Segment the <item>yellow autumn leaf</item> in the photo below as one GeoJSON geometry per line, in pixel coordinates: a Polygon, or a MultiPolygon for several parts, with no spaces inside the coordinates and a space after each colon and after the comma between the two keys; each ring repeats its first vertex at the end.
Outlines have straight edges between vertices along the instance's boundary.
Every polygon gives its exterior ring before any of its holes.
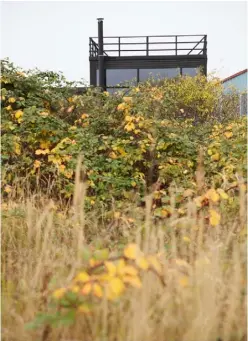
{"type": "Polygon", "coordinates": [[[113,159],[116,159],[117,157],[117,156],[114,152],[110,152],[109,157],[113,159]]]}
{"type": "Polygon", "coordinates": [[[43,149],[47,149],[51,146],[51,142],[49,141],[41,141],[40,144],[40,148],[43,149]]]}
{"type": "Polygon", "coordinates": [[[63,173],[65,169],[65,165],[61,164],[60,166],[59,164],[59,170],[62,174],[63,173]]]}
{"type": "Polygon", "coordinates": [[[133,122],[130,122],[126,125],[125,125],[124,129],[129,132],[133,130],[135,130],[135,126],[133,122]]]}
{"type": "Polygon", "coordinates": [[[43,149],[39,149],[35,151],[36,156],[37,155],[42,155],[40,154],[45,155],[47,154],[51,151],[49,149],[41,150],[43,149]]]}
{"type": "Polygon", "coordinates": [[[19,143],[15,142],[14,146],[15,146],[14,150],[17,155],[20,155],[21,153],[21,147],[19,143]]]}
{"type": "Polygon", "coordinates": [[[67,290],[65,288],[61,288],[56,290],[55,290],[53,294],[53,297],[57,299],[61,299],[60,298],[64,297],[65,294],[67,290]]]}
{"type": "Polygon", "coordinates": [[[191,241],[192,240],[188,237],[187,236],[183,236],[183,241],[187,242],[185,243],[190,243],[191,241]]]}
{"type": "Polygon", "coordinates": [[[89,115],[85,113],[84,112],[81,116],[82,119],[85,119],[89,117],[89,115]]]}
{"type": "Polygon", "coordinates": [[[76,286],[71,287],[71,291],[74,293],[78,293],[80,291],[80,287],[75,285],[76,286]]]}
{"type": "Polygon", "coordinates": [[[126,265],[126,263],[124,259],[120,259],[117,264],[117,273],[120,275],[124,274],[124,269],[126,265]]]}
{"type": "Polygon", "coordinates": [[[10,97],[8,100],[9,103],[15,103],[16,101],[17,100],[13,97],[10,97]]]}
{"type": "Polygon", "coordinates": [[[137,185],[135,181],[132,181],[131,183],[132,187],[136,187],[137,185]]]}
{"type": "Polygon", "coordinates": [[[112,298],[117,297],[122,294],[125,289],[125,286],[123,282],[120,278],[116,277],[113,278],[112,277],[108,284],[108,288],[109,288],[111,293],[110,296],[112,298]]]}
{"type": "Polygon", "coordinates": [[[6,107],[7,112],[8,111],[12,110],[12,109],[11,105],[10,105],[6,107]]]}
{"type": "Polygon", "coordinates": [[[120,156],[125,156],[126,154],[126,153],[124,149],[125,148],[119,147],[118,146],[117,150],[119,153],[120,154],[122,155],[120,156]]]}
{"type": "Polygon", "coordinates": [[[116,275],[117,269],[114,263],[113,263],[109,261],[105,261],[104,263],[109,275],[114,276],[116,275]]]}
{"type": "Polygon", "coordinates": [[[210,218],[210,223],[212,226],[216,226],[219,225],[221,218],[220,214],[214,210],[212,209],[209,210],[210,218]]]}
{"type": "Polygon", "coordinates": [[[143,270],[147,270],[149,266],[149,264],[145,257],[140,257],[136,259],[136,264],[139,268],[143,270]]]}
{"type": "Polygon", "coordinates": [[[124,255],[126,258],[135,260],[138,256],[140,252],[138,245],[137,245],[133,243],[132,243],[128,245],[127,245],[125,249],[124,250],[124,255]]]}
{"type": "Polygon", "coordinates": [[[23,115],[23,111],[21,110],[17,110],[15,113],[15,118],[18,119],[22,117],[23,115]]]}
{"type": "Polygon", "coordinates": [[[88,281],[89,281],[90,277],[86,272],[80,272],[74,279],[75,282],[80,282],[84,283],[88,281]]]}
{"type": "Polygon", "coordinates": [[[228,194],[222,189],[220,188],[218,189],[217,190],[217,191],[220,195],[222,199],[228,199],[229,198],[228,194]]]}
{"type": "Polygon", "coordinates": [[[212,155],[211,158],[212,161],[219,161],[220,159],[220,154],[218,153],[216,153],[212,155]]]}
{"type": "Polygon", "coordinates": [[[103,292],[102,288],[98,283],[94,283],[92,293],[93,291],[93,295],[95,295],[95,296],[100,298],[101,297],[103,296],[103,292]]]}
{"type": "Polygon", "coordinates": [[[126,104],[124,103],[122,103],[118,105],[117,108],[118,111],[122,111],[126,108],[126,104]]]}
{"type": "Polygon", "coordinates": [[[128,265],[124,267],[123,271],[125,275],[133,276],[137,276],[138,272],[138,271],[134,266],[128,265]]]}
{"type": "Polygon", "coordinates": [[[139,277],[137,276],[131,276],[125,275],[123,278],[123,282],[132,286],[136,288],[140,288],[142,287],[142,283],[139,277]]]}
{"type": "Polygon", "coordinates": [[[92,258],[89,260],[89,263],[90,267],[94,267],[100,264],[100,261],[92,258]]]}
{"type": "Polygon", "coordinates": [[[65,170],[64,173],[63,173],[66,178],[71,179],[73,175],[73,171],[71,170],[65,170]]]}
{"type": "Polygon", "coordinates": [[[12,189],[10,185],[6,185],[4,189],[4,192],[9,193],[13,190],[12,189]]]}
{"type": "Polygon", "coordinates": [[[90,307],[86,304],[82,304],[78,307],[77,312],[82,313],[90,313],[91,311],[90,307]]]}
{"type": "Polygon", "coordinates": [[[232,137],[233,135],[234,134],[230,131],[226,131],[224,134],[227,139],[228,137],[228,139],[232,137]]]}
{"type": "Polygon", "coordinates": [[[129,115],[126,115],[125,118],[126,123],[127,122],[131,122],[133,119],[133,117],[129,115]]]}
{"type": "Polygon", "coordinates": [[[207,198],[214,202],[218,202],[220,198],[219,194],[214,190],[216,189],[212,189],[208,190],[205,196],[207,197],[205,198],[207,198]]]}
{"type": "Polygon", "coordinates": [[[92,289],[92,283],[86,283],[83,287],[81,291],[81,292],[83,295],[87,295],[91,293],[92,289]]]}
{"type": "Polygon", "coordinates": [[[41,164],[41,161],[37,160],[35,160],[34,165],[34,167],[35,169],[40,168],[41,164]]]}

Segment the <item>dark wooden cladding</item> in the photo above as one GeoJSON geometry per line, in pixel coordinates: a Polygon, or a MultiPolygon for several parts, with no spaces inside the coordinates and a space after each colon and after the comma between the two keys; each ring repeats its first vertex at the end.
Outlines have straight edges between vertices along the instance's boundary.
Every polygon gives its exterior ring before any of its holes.
{"type": "Polygon", "coordinates": [[[165,68],[188,67],[199,67],[204,64],[205,58],[201,56],[189,56],[186,61],[184,56],[174,56],[174,58],[171,56],[156,56],[152,57],[150,56],[142,58],[134,56],[135,57],[105,57],[105,69],[122,68],[165,68]]]}

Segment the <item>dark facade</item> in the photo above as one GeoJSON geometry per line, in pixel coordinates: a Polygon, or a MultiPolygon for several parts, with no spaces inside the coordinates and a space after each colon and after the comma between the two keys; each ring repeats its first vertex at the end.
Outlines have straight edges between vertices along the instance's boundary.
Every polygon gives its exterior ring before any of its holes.
{"type": "Polygon", "coordinates": [[[207,72],[207,35],[201,35],[138,36],[108,37],[103,37],[103,19],[98,19],[98,37],[91,37],[89,42],[90,52],[89,58],[90,64],[90,84],[93,86],[99,86],[110,91],[117,88],[125,88],[130,81],[134,84],[146,80],[151,76],[158,79],[180,75],[188,74],[194,76],[199,68],[206,76],[207,72]]]}

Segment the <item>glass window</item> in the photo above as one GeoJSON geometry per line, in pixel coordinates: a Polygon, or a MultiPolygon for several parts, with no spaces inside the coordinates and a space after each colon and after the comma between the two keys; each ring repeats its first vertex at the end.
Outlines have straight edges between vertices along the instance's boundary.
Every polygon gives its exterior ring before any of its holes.
{"type": "Polygon", "coordinates": [[[107,88],[107,91],[111,94],[117,93],[121,93],[123,92],[124,94],[128,94],[129,91],[131,91],[127,88],[107,88]]]}
{"type": "Polygon", "coordinates": [[[182,68],[182,75],[188,75],[193,77],[197,75],[198,69],[199,68],[182,68]]]}
{"type": "Polygon", "coordinates": [[[248,114],[247,105],[247,93],[243,93],[245,94],[241,94],[240,97],[240,111],[241,115],[246,115],[248,114]]]}
{"type": "Polygon", "coordinates": [[[118,84],[123,84],[129,82],[136,84],[137,82],[137,69],[107,69],[106,72],[106,85],[109,86],[114,86],[118,84]]]}
{"type": "Polygon", "coordinates": [[[165,69],[140,69],[139,72],[139,77],[140,81],[144,81],[150,78],[160,79],[167,78],[171,78],[175,77],[180,74],[180,70],[177,68],[169,68],[165,69]]]}
{"type": "Polygon", "coordinates": [[[97,69],[97,77],[96,75],[97,81],[97,86],[99,86],[99,69],[97,69]]]}

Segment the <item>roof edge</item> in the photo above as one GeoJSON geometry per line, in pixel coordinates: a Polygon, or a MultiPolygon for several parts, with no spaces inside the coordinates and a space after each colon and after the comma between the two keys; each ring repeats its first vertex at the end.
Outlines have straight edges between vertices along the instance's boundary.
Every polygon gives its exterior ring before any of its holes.
{"type": "Polygon", "coordinates": [[[228,77],[222,80],[222,84],[223,83],[234,78],[247,72],[248,70],[248,69],[245,69],[228,77]]]}

